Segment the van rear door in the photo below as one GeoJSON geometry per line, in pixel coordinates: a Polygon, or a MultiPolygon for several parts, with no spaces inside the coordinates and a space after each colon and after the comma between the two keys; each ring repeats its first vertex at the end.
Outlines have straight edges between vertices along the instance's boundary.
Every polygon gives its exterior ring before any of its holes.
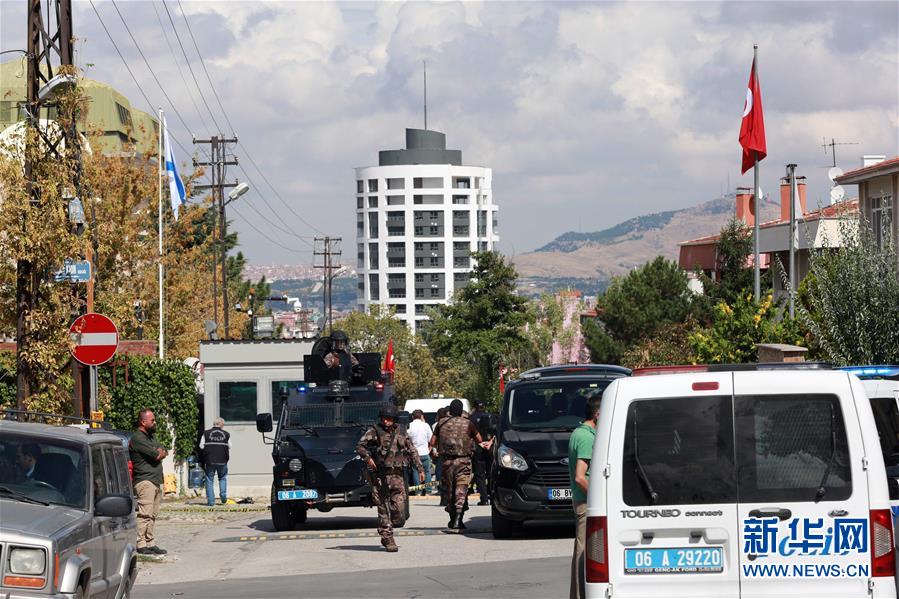
{"type": "Polygon", "coordinates": [[[867,597],[871,564],[869,544],[871,540],[867,474],[863,467],[864,445],[848,377],[840,372],[817,372],[798,377],[796,372],[734,372],[734,422],[739,494],[740,580],[741,598],[782,596],[827,597],[867,597]]]}
{"type": "MultiPolygon", "coordinates": [[[[700,588],[703,596],[737,598],[739,594],[736,491],[733,442],[732,373],[705,373],[702,377],[656,376],[628,380],[615,397],[613,425],[609,433],[609,483],[621,481],[621,485],[610,484],[607,491],[608,547],[609,579],[616,597],[695,597],[700,588]]],[[[593,477],[599,476],[600,464],[592,464],[593,477]]]]}

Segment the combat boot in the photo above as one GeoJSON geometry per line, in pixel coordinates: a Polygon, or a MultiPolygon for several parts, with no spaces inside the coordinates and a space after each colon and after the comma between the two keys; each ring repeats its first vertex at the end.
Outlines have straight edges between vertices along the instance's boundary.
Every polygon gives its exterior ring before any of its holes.
{"type": "Polygon", "coordinates": [[[455,526],[456,518],[457,514],[454,506],[452,506],[452,509],[448,510],[450,517],[450,519],[447,525],[448,529],[454,529],[458,527],[455,526]]]}
{"type": "Polygon", "coordinates": [[[382,544],[385,548],[387,552],[398,552],[398,547],[395,542],[395,541],[392,537],[387,539],[382,539],[382,544]]]}
{"type": "Polygon", "coordinates": [[[459,531],[463,528],[462,519],[462,514],[461,513],[457,514],[453,514],[452,520],[450,521],[449,528],[453,530],[459,531]]]}

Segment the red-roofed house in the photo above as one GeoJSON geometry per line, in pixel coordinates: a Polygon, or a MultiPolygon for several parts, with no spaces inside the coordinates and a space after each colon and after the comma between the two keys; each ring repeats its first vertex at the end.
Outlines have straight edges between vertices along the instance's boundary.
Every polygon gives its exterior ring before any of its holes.
{"type": "MultiPolygon", "coordinates": [[[[839,222],[841,218],[858,213],[858,201],[853,199],[809,212],[806,199],[806,185],[803,177],[799,177],[797,186],[803,216],[798,222],[798,245],[796,249],[797,271],[797,281],[801,281],[809,269],[809,247],[819,248],[824,246],[837,247],[842,244],[839,222]]],[[[763,273],[773,264],[782,264],[787,273],[789,268],[789,232],[790,186],[786,180],[781,180],[781,216],[776,220],[760,223],[759,240],[760,264],[763,273]]],[[[680,243],[679,263],[682,268],[690,272],[700,270],[715,280],[719,280],[717,245],[720,235],[716,234],[680,243]]],[[[736,197],[736,217],[753,228],[755,216],[752,212],[752,196],[747,188],[739,188],[736,197]]],[[[778,274],[772,277],[773,287],[777,296],[784,292],[778,265],[778,274]]],[[[752,267],[753,255],[747,261],[747,267],[752,267]]]]}
{"type": "Polygon", "coordinates": [[[899,244],[899,221],[896,217],[899,213],[899,156],[885,161],[880,157],[864,157],[861,168],[847,172],[841,176],[836,178],[836,182],[841,185],[857,185],[861,213],[874,232],[878,242],[882,242],[881,233],[885,228],[891,232],[894,246],[899,244]]]}

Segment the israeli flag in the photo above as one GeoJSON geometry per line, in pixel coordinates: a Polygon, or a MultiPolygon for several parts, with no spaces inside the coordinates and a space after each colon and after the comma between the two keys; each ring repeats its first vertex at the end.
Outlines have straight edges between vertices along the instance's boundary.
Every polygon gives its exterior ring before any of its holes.
{"type": "Polygon", "coordinates": [[[170,192],[170,198],[175,221],[178,217],[179,206],[185,202],[185,191],[183,183],[177,171],[176,162],[174,158],[173,151],[169,136],[165,117],[163,117],[163,129],[165,152],[165,166],[169,182],[170,192]]]}

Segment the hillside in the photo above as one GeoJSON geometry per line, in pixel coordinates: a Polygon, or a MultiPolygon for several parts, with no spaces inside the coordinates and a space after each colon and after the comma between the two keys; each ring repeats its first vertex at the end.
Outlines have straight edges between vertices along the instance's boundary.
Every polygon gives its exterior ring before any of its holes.
{"type": "MultiPolygon", "coordinates": [[[[672,259],[677,259],[679,242],[717,233],[728,220],[733,217],[734,201],[729,198],[720,198],[690,208],[638,216],[603,230],[589,233],[567,232],[537,250],[515,257],[514,264],[523,278],[556,278],[565,277],[606,279],[623,273],[659,255],[672,259]]],[[[762,222],[779,216],[779,204],[766,201],[761,208],[762,222]]]]}

